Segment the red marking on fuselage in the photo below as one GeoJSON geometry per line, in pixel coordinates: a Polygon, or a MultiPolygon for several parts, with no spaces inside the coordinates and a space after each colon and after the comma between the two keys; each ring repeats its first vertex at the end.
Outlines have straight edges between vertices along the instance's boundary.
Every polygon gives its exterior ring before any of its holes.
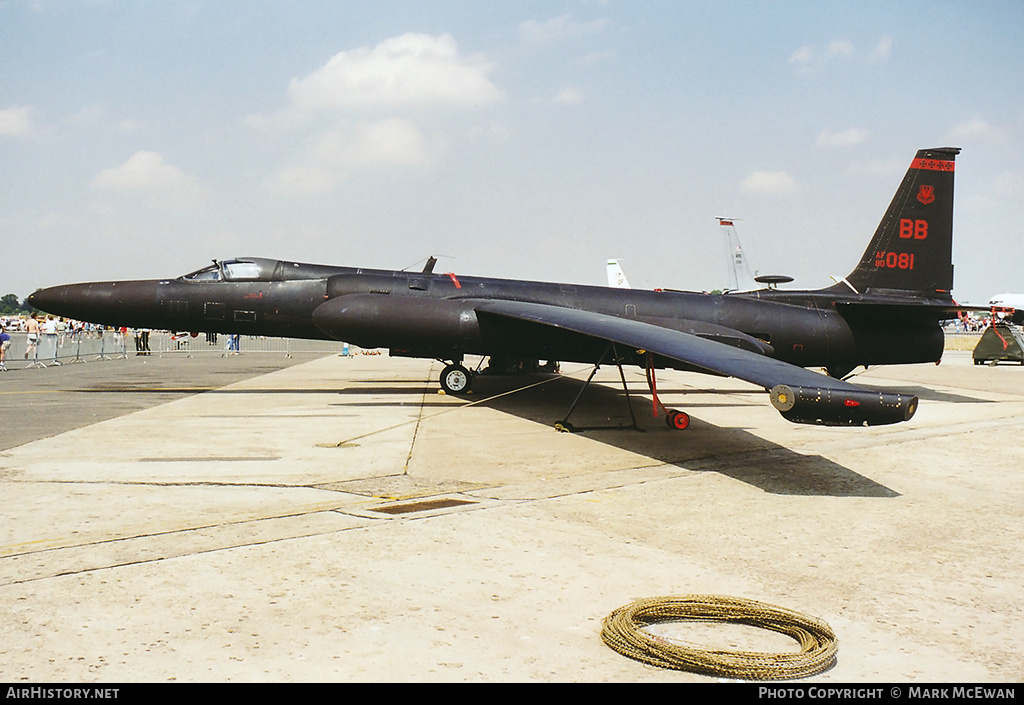
{"type": "Polygon", "coordinates": [[[456,276],[454,273],[448,273],[447,276],[449,276],[457,289],[461,289],[461,285],[456,276]]]}

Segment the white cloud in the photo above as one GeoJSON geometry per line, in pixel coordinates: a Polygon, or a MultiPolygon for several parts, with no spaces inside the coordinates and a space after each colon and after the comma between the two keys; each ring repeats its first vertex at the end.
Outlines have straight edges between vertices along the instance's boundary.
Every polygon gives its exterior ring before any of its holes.
{"type": "Polygon", "coordinates": [[[819,134],[816,141],[817,146],[822,147],[842,147],[860,144],[866,141],[868,134],[866,130],[858,128],[850,128],[843,131],[822,130],[819,134]]]}
{"type": "Polygon", "coordinates": [[[858,61],[862,63],[873,63],[888,60],[894,42],[890,36],[883,36],[870,51],[865,52],[859,51],[853,42],[843,39],[836,39],[829,42],[823,47],[818,47],[814,45],[805,45],[793,51],[787,62],[801,72],[807,73],[821,68],[830,62],[847,60],[858,61]]]}
{"type": "Polygon", "coordinates": [[[1006,132],[1002,129],[994,126],[980,117],[976,116],[956,125],[948,133],[946,139],[959,143],[979,142],[1000,143],[1006,139],[1006,132]]]}
{"type": "Polygon", "coordinates": [[[878,42],[868,58],[873,61],[883,61],[888,59],[892,48],[893,42],[892,38],[888,36],[884,36],[878,42]]]}
{"type": "Polygon", "coordinates": [[[813,46],[807,45],[796,50],[790,55],[789,62],[791,65],[804,66],[811,64],[815,57],[815,50],[813,46]]]}
{"type": "Polygon", "coordinates": [[[487,78],[493,67],[478,56],[460,56],[456,42],[450,35],[434,36],[410,33],[383,41],[373,47],[363,47],[335,54],[324,66],[305,77],[291,80],[288,92],[295,106],[304,113],[324,109],[419,107],[472,105],[495,102],[502,97],[501,91],[487,78]]]}
{"type": "Polygon", "coordinates": [[[561,16],[542,21],[538,21],[532,20],[524,22],[520,25],[520,32],[526,38],[532,41],[549,41],[565,36],[571,32],[569,28],[571,22],[570,15],[566,14],[561,16]]]}
{"type": "Polygon", "coordinates": [[[343,125],[321,135],[313,149],[313,160],[346,168],[361,168],[394,165],[421,165],[431,162],[431,155],[424,137],[414,124],[407,120],[397,119],[389,119],[376,122],[358,124],[351,127],[343,125]]]}
{"type": "Polygon", "coordinates": [[[759,171],[749,175],[740,183],[743,190],[754,193],[778,195],[792,193],[798,190],[797,182],[785,172],[777,172],[759,171]]]}
{"type": "Polygon", "coordinates": [[[32,111],[31,106],[19,106],[4,109],[0,109],[0,137],[20,137],[29,135],[33,132],[30,118],[32,111]]]}
{"type": "Polygon", "coordinates": [[[849,40],[832,40],[827,46],[825,53],[825,58],[840,58],[853,56],[855,52],[854,45],[849,40]]]}
{"type": "Polygon", "coordinates": [[[274,115],[253,115],[246,119],[250,127],[270,134],[311,128],[319,131],[308,137],[306,149],[291,158],[291,165],[272,176],[265,184],[271,192],[287,194],[320,194],[332,190],[357,170],[393,167],[404,168],[430,166],[437,162],[446,147],[442,136],[426,137],[422,128],[411,120],[426,108],[465,108],[501,101],[503,94],[487,77],[493,68],[481,55],[464,56],[451,36],[408,33],[378,43],[337,53],[318,70],[290,81],[288,90],[291,106],[274,115]],[[354,113],[365,117],[367,113],[383,119],[354,122],[349,119],[354,113]],[[323,128],[340,115],[346,119],[333,126],[323,128]]]}
{"type": "Polygon", "coordinates": [[[435,162],[442,146],[427,139],[411,121],[396,118],[350,125],[343,123],[319,134],[308,151],[302,163],[281,170],[270,179],[267,186],[270,191],[281,194],[317,195],[329,192],[344,181],[352,171],[396,166],[409,167],[427,166],[435,162]]]}
{"type": "Polygon", "coordinates": [[[138,151],[120,166],[102,171],[90,183],[96,190],[117,196],[140,199],[149,206],[178,210],[193,207],[205,200],[205,195],[194,180],[180,171],[177,167],[166,163],[159,153],[147,151],[138,151]]]}

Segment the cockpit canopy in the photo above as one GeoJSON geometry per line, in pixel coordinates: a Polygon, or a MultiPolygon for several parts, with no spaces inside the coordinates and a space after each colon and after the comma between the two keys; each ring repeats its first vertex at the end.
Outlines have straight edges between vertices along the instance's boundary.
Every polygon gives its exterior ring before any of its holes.
{"type": "Polygon", "coordinates": [[[283,281],[325,279],[341,272],[352,271],[351,268],[312,264],[307,264],[256,257],[241,257],[227,260],[213,260],[212,264],[194,272],[179,277],[177,281],[190,282],[278,282],[283,281]]]}
{"type": "Polygon", "coordinates": [[[213,264],[179,278],[184,281],[203,282],[222,281],[270,281],[276,279],[275,275],[281,263],[276,260],[261,258],[244,258],[218,261],[214,259],[213,264]]]}

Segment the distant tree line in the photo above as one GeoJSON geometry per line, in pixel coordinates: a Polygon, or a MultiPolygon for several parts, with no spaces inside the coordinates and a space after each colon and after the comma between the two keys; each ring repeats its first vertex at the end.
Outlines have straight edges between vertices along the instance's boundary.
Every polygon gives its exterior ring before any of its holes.
{"type": "Polygon", "coordinates": [[[27,303],[27,299],[21,302],[15,293],[10,293],[0,297],[0,315],[27,315],[37,310],[27,303]]]}

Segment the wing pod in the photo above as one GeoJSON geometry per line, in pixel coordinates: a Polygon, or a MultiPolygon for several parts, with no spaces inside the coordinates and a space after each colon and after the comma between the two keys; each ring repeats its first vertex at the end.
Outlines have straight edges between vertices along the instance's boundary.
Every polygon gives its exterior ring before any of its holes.
{"type": "Polygon", "coordinates": [[[894,392],[823,388],[817,387],[793,386],[778,384],[770,390],[771,404],[790,422],[834,426],[847,426],[858,425],[869,426],[890,424],[910,420],[919,405],[917,396],[894,392]]]}

